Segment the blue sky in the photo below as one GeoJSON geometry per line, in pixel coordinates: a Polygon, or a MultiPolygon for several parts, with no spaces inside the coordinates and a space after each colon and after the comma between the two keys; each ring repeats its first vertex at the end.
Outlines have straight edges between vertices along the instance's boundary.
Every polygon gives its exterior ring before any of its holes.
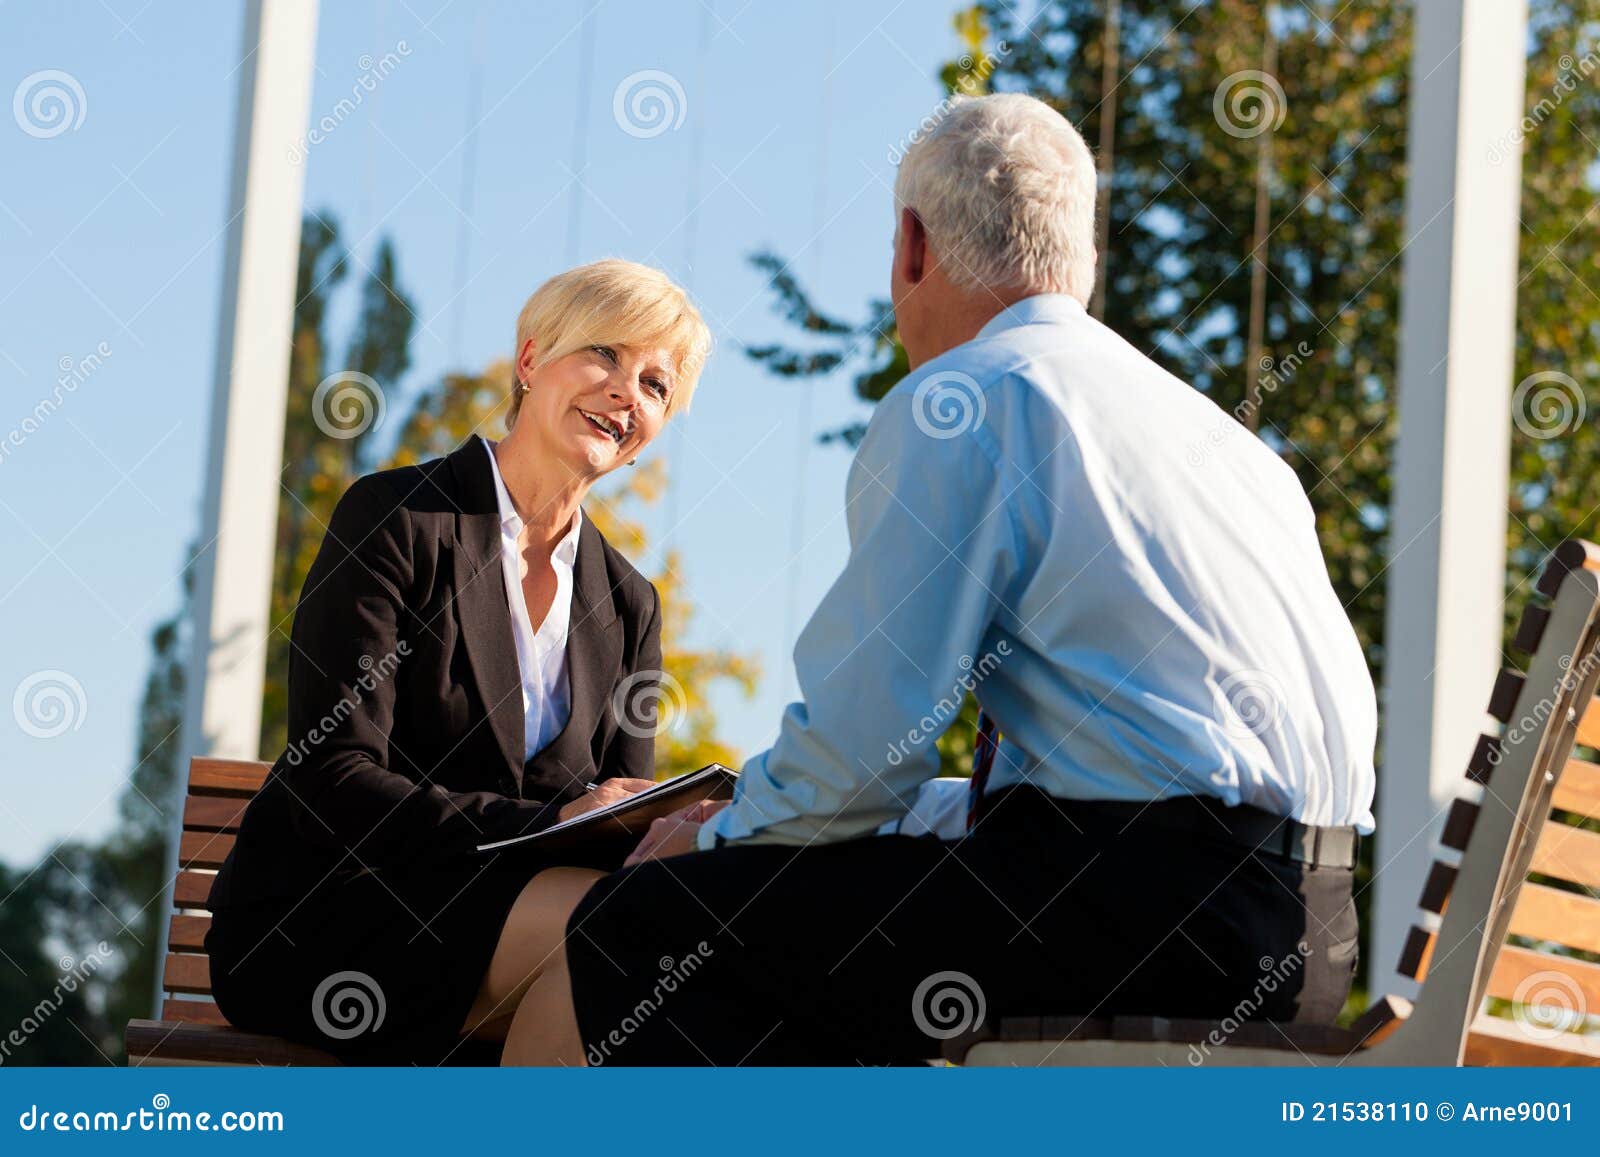
{"type": "MultiPolygon", "coordinates": [[[[323,0],[311,116],[331,115],[373,61],[393,53],[399,64],[306,155],[306,206],[335,215],[357,257],[367,262],[387,234],[420,318],[407,389],[507,354],[517,307],[542,279],[573,262],[614,254],[659,264],[692,286],[720,342],[688,421],[651,451],[671,454],[677,491],[647,519],[655,539],[680,549],[698,616],[692,641],[757,655],[766,672],[756,699],[717,698],[723,736],[747,754],[768,743],[792,684],[788,631],[818,601],[846,555],[841,506],[847,452],[807,440],[864,413],[841,374],[811,392],[767,378],[739,349],[786,335],[747,256],[765,246],[784,254],[830,310],[859,317],[868,298],[887,294],[893,145],[942,98],[936,69],[959,51],[951,24],[956,0],[772,3],[755,0],[556,0],[538,5],[440,0],[323,0]],[[649,138],[623,132],[612,109],[619,83],[644,69],[668,73],[682,90],[681,123],[649,138]],[[587,85],[582,84],[583,11],[593,7],[594,54],[587,85]]],[[[116,796],[129,771],[151,627],[177,606],[182,552],[197,528],[215,344],[243,4],[75,0],[0,7],[0,77],[14,114],[0,121],[0,440],[55,394],[61,405],[0,458],[0,691],[6,700],[61,671],[83,688],[67,729],[24,727],[14,711],[0,711],[0,860],[23,865],[63,836],[93,837],[113,822],[116,796]],[[72,78],[75,127],[47,137],[28,133],[14,98],[27,79],[53,69],[72,78]],[[63,390],[61,367],[95,356],[98,366],[63,390]]],[[[347,293],[332,322],[342,332],[355,296],[347,293]]]]}

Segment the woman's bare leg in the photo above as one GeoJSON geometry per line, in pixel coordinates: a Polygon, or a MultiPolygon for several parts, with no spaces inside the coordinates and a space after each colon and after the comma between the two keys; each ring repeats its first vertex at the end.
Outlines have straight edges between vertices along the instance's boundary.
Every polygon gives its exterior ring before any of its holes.
{"type": "Polygon", "coordinates": [[[501,1064],[505,1066],[584,1066],[586,1061],[571,994],[564,942],[523,996],[506,1035],[501,1064]]]}
{"type": "Polygon", "coordinates": [[[512,906],[477,995],[462,1027],[462,1035],[483,1039],[504,1040],[526,990],[558,961],[563,985],[565,981],[565,954],[561,950],[568,918],[601,872],[577,868],[553,868],[539,873],[527,883],[512,906]]]}

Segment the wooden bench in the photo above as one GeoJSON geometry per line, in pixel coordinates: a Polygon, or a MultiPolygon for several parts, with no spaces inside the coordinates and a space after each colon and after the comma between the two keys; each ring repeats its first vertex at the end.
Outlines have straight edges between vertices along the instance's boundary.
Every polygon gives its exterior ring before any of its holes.
{"type": "Polygon", "coordinates": [[[1470,760],[1463,793],[1447,811],[1440,840],[1443,858],[1434,863],[1422,890],[1419,918],[1404,947],[1399,972],[1423,982],[1414,1004],[1392,996],[1378,1002],[1351,1028],[1086,1015],[1003,1018],[945,1043],[945,1059],[969,1065],[1600,1065],[1600,1037],[1563,1031],[1600,1013],[1600,964],[1590,962],[1600,947],[1600,762],[1600,699],[1600,547],[1573,539],[1554,551],[1520,620],[1514,647],[1531,656],[1526,672],[1504,669],[1495,682],[1487,713],[1499,724],[1480,737],[1470,760]]]}
{"type": "Polygon", "coordinates": [[[337,1065],[337,1060],[325,1051],[285,1040],[232,1028],[210,997],[212,986],[204,939],[210,924],[208,895],[216,872],[231,849],[245,807],[265,781],[270,763],[197,757],[190,766],[168,944],[169,952],[164,962],[162,1020],[131,1020],[124,1036],[129,1065],[337,1065]]]}

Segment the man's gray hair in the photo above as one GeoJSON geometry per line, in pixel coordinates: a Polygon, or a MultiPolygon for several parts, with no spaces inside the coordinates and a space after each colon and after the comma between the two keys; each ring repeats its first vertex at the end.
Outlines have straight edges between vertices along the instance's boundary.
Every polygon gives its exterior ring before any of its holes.
{"type": "Polygon", "coordinates": [[[1096,168],[1088,146],[1072,124],[1043,102],[1024,94],[997,94],[973,98],[955,97],[946,117],[906,151],[895,181],[897,207],[914,210],[927,231],[930,248],[950,281],[961,288],[1066,293],[1086,304],[1094,288],[1096,168]]]}

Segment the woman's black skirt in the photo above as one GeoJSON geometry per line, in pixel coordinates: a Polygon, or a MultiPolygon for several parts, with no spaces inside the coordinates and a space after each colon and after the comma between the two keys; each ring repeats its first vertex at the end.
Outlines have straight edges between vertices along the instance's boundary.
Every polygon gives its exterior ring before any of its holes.
{"type": "Polygon", "coordinates": [[[523,853],[382,871],[336,870],[296,903],[226,906],[215,912],[206,940],[215,1001],[230,1023],[242,1029],[296,1040],[334,1054],[347,1064],[498,1064],[500,1045],[463,1039],[461,1029],[484,977],[509,911],[525,884],[549,864],[523,853]]]}

